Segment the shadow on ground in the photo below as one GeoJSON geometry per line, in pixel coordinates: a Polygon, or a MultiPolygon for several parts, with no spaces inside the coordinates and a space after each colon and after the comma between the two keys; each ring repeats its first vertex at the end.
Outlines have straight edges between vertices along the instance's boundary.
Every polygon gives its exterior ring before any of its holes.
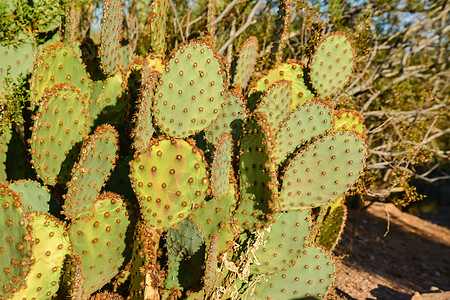
{"type": "Polygon", "coordinates": [[[347,226],[340,244],[335,251],[336,255],[342,258],[341,263],[338,262],[336,283],[337,293],[342,295],[344,299],[410,299],[415,292],[423,293],[437,290],[450,291],[450,230],[400,211],[393,205],[375,204],[366,211],[349,211],[347,226]]]}

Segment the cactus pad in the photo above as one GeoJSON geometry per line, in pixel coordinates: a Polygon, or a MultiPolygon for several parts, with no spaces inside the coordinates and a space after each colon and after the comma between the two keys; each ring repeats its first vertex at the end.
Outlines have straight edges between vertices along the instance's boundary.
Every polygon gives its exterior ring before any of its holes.
{"type": "Polygon", "coordinates": [[[32,261],[31,252],[32,238],[30,233],[31,229],[29,222],[25,217],[23,207],[18,197],[15,193],[0,182],[0,214],[2,238],[0,238],[0,292],[2,296],[8,298],[19,289],[25,286],[25,279],[29,272],[32,261]]]}
{"type": "Polygon", "coordinates": [[[367,136],[366,133],[366,128],[364,124],[364,118],[358,111],[352,110],[343,109],[338,111],[334,115],[334,122],[333,131],[340,132],[349,131],[360,135],[365,140],[367,136]]]}
{"type": "Polygon", "coordinates": [[[264,237],[265,243],[259,246],[255,253],[255,257],[259,263],[254,263],[251,267],[251,272],[261,274],[272,274],[278,272],[286,272],[289,267],[294,264],[301,255],[303,250],[307,243],[310,234],[311,220],[309,210],[304,210],[300,211],[292,211],[278,214],[277,220],[264,232],[264,237]]]}
{"type": "Polygon", "coordinates": [[[70,242],[66,231],[62,222],[51,215],[44,213],[30,213],[28,216],[32,230],[32,235],[34,242],[32,249],[32,253],[34,262],[26,279],[26,287],[15,293],[13,299],[50,299],[57,291],[59,287],[60,275],[63,265],[65,256],[69,253],[70,242]]]}
{"type": "Polygon", "coordinates": [[[70,182],[67,183],[68,191],[65,197],[64,214],[73,219],[79,218],[81,216],[85,217],[90,216],[97,196],[110,174],[111,169],[114,165],[116,160],[116,153],[118,149],[117,141],[118,135],[115,129],[109,125],[102,125],[96,129],[94,133],[88,139],[83,142],[81,153],[80,161],[74,165],[70,182]]]}
{"type": "Polygon", "coordinates": [[[334,281],[335,275],[335,270],[333,261],[330,255],[317,246],[312,245],[305,248],[302,253],[300,258],[297,263],[285,271],[279,272],[271,276],[262,277],[256,284],[254,292],[255,297],[251,299],[286,299],[323,298],[328,292],[334,281]]]}
{"type": "Polygon", "coordinates": [[[157,228],[170,227],[175,224],[188,217],[192,209],[198,207],[206,196],[206,191],[208,187],[208,181],[204,159],[201,150],[190,143],[179,139],[173,139],[171,140],[156,140],[145,152],[136,154],[135,160],[130,163],[131,169],[131,181],[135,192],[140,204],[142,216],[148,226],[153,226],[157,228]]]}
{"type": "Polygon", "coordinates": [[[280,196],[283,200],[283,209],[305,209],[322,205],[336,200],[344,194],[357,180],[365,165],[367,149],[363,141],[359,137],[349,133],[342,133],[340,134],[332,134],[314,141],[296,155],[289,164],[285,173],[280,196]]]}
{"type": "Polygon", "coordinates": [[[31,82],[31,93],[32,97],[31,102],[32,106],[37,105],[42,101],[42,97],[53,89],[52,87],[57,84],[67,83],[79,89],[80,96],[87,99],[90,99],[90,80],[80,59],[73,49],[59,42],[55,42],[50,44],[42,50],[42,54],[37,56],[35,68],[31,82]]]}
{"type": "MultiPolygon", "coordinates": [[[[168,230],[166,239],[166,243],[168,259],[168,271],[165,283],[166,288],[169,289],[176,288],[181,289],[178,277],[179,273],[180,261],[194,255],[200,248],[204,242],[203,234],[201,230],[195,222],[191,220],[184,220],[168,230]]],[[[192,277],[192,273],[185,277],[192,277]]],[[[188,278],[184,279],[188,281],[188,278]]]]}
{"type": "Polygon", "coordinates": [[[221,104],[224,97],[224,80],[221,72],[220,65],[213,52],[207,45],[200,42],[193,42],[181,47],[172,55],[159,82],[154,102],[154,113],[155,121],[163,132],[178,138],[186,137],[204,129],[218,116],[221,104]]]}
{"type": "Polygon", "coordinates": [[[216,144],[219,140],[221,135],[226,132],[231,133],[235,138],[235,134],[240,131],[239,130],[245,118],[246,112],[245,108],[244,101],[241,97],[231,92],[226,92],[226,98],[221,105],[220,113],[216,119],[206,128],[205,133],[206,139],[211,143],[216,144]]]}
{"type": "Polygon", "coordinates": [[[150,17],[150,38],[151,48],[156,55],[164,57],[166,48],[165,39],[166,31],[167,13],[169,5],[169,0],[153,0],[150,7],[151,8],[150,17]]]}
{"type": "Polygon", "coordinates": [[[214,153],[214,157],[213,162],[211,169],[211,186],[213,195],[216,199],[220,199],[224,197],[234,190],[232,183],[230,189],[230,183],[233,179],[232,158],[233,151],[232,136],[227,133],[223,133],[214,153]]]}
{"type": "Polygon", "coordinates": [[[278,163],[282,162],[288,154],[292,153],[299,146],[303,145],[315,137],[323,135],[333,128],[333,117],[330,108],[326,105],[314,102],[308,102],[300,106],[299,106],[289,114],[289,115],[283,122],[281,128],[275,133],[275,149],[274,154],[275,158],[278,163]]]}
{"type": "Polygon", "coordinates": [[[236,205],[236,199],[234,193],[230,193],[223,198],[219,199],[214,198],[201,204],[200,209],[195,212],[194,219],[202,230],[207,244],[210,243],[212,234],[217,234],[218,244],[218,252],[221,252],[229,248],[233,245],[234,233],[230,223],[231,223],[232,213],[236,205]]]}
{"type": "Polygon", "coordinates": [[[5,95],[7,84],[5,80],[8,76],[14,81],[24,76],[33,69],[34,55],[34,45],[29,43],[22,44],[16,49],[12,46],[0,46],[0,54],[2,58],[0,64],[0,98],[3,98],[5,95]]]}
{"type": "Polygon", "coordinates": [[[112,106],[116,105],[118,97],[120,99],[125,84],[121,73],[118,73],[113,76],[108,78],[103,81],[94,82],[93,84],[91,98],[89,106],[89,115],[91,124],[104,108],[108,106],[112,106]]]}
{"type": "Polygon", "coordinates": [[[312,100],[314,96],[308,89],[304,81],[303,74],[303,66],[299,63],[286,63],[272,70],[271,70],[264,76],[257,81],[256,85],[252,88],[251,93],[267,90],[271,85],[278,81],[283,80],[291,81],[292,95],[291,110],[295,109],[296,106],[304,104],[307,101],[312,100]]]}
{"type": "Polygon", "coordinates": [[[142,78],[142,82],[141,95],[137,106],[138,110],[135,116],[136,129],[133,131],[134,145],[135,149],[139,152],[144,151],[150,144],[153,134],[155,130],[153,126],[153,120],[151,111],[152,105],[152,100],[154,96],[154,88],[155,82],[158,76],[158,72],[151,72],[151,67],[145,62],[141,70],[142,78]]]}
{"type": "Polygon", "coordinates": [[[265,222],[271,218],[271,213],[278,209],[277,205],[278,188],[278,184],[276,176],[277,172],[277,165],[274,163],[272,155],[273,147],[271,143],[270,130],[263,117],[259,118],[255,113],[247,122],[245,126],[244,135],[241,141],[241,152],[239,160],[240,182],[240,197],[236,217],[241,228],[248,229],[252,229],[263,226],[265,222]]]}
{"type": "Polygon", "coordinates": [[[131,270],[130,293],[131,299],[142,299],[147,290],[157,291],[160,279],[159,266],[157,263],[157,255],[159,244],[160,235],[158,232],[147,226],[143,222],[139,222],[136,227],[135,232],[133,248],[131,270]]]}
{"type": "Polygon", "coordinates": [[[8,146],[12,136],[12,130],[10,126],[4,126],[4,127],[0,129],[0,182],[5,182],[7,179],[6,166],[5,164],[7,156],[8,146]]]}
{"type": "Polygon", "coordinates": [[[339,33],[335,33],[327,36],[318,46],[310,67],[310,72],[311,82],[320,98],[324,98],[333,94],[345,85],[350,77],[353,66],[353,58],[354,56],[353,49],[348,38],[344,35],[339,33]]]}
{"type": "Polygon", "coordinates": [[[332,251],[337,244],[340,238],[344,228],[347,217],[347,207],[338,200],[336,204],[324,207],[325,211],[325,215],[323,220],[321,224],[315,237],[315,242],[329,251],[332,251]]]}
{"type": "Polygon", "coordinates": [[[257,111],[263,113],[271,130],[272,134],[273,133],[277,132],[284,119],[289,115],[292,95],[291,90],[291,82],[284,80],[277,82],[270,86],[266,93],[264,93],[257,107],[257,111]]]}
{"type": "Polygon", "coordinates": [[[53,186],[56,182],[56,178],[60,171],[62,162],[66,159],[66,156],[75,143],[80,142],[87,132],[87,98],[81,95],[80,90],[69,84],[61,84],[55,86],[46,94],[44,102],[39,107],[35,120],[30,141],[32,161],[38,175],[46,183],[53,186]]]}
{"type": "Polygon", "coordinates": [[[101,66],[105,73],[115,74],[122,68],[121,57],[122,57],[120,41],[121,37],[123,16],[123,1],[119,0],[106,0],[104,3],[103,19],[101,28],[102,28],[101,44],[100,48],[101,66]]]}
{"type": "Polygon", "coordinates": [[[48,212],[51,204],[49,204],[51,196],[46,187],[41,185],[39,182],[28,180],[20,180],[11,183],[8,187],[12,190],[20,197],[20,200],[24,207],[24,212],[48,212]]]}
{"type": "Polygon", "coordinates": [[[258,55],[258,40],[254,37],[249,37],[242,45],[239,51],[239,56],[236,65],[236,71],[234,75],[233,82],[235,89],[239,91],[246,88],[254,69],[258,55]]]}
{"type": "Polygon", "coordinates": [[[122,253],[125,249],[125,234],[129,224],[128,217],[128,213],[120,196],[112,193],[106,193],[99,196],[94,205],[94,214],[88,218],[74,220],[69,229],[70,238],[72,242],[72,247],[74,255],[78,256],[80,260],[79,267],[83,275],[82,290],[83,295],[87,296],[97,290],[110,281],[112,277],[116,275],[124,259],[122,253]]]}

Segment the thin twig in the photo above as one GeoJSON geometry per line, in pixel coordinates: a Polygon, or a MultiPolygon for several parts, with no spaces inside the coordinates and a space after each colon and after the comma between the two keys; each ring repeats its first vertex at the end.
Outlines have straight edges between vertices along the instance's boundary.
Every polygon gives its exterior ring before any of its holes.
{"type": "Polygon", "coordinates": [[[222,55],[225,50],[227,49],[228,45],[232,43],[234,39],[240,35],[243,32],[251,25],[253,20],[252,20],[258,9],[262,4],[265,0],[259,0],[255,5],[251,11],[244,25],[238,29],[234,35],[230,36],[230,37],[220,49],[218,53],[222,55]]]}

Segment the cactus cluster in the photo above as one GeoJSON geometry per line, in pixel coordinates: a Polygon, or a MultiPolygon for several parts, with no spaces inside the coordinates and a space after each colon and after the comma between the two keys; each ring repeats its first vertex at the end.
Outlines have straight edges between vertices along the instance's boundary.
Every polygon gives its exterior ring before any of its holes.
{"type": "Polygon", "coordinates": [[[244,42],[232,64],[214,51],[214,1],[208,1],[207,38],[187,42],[167,55],[165,41],[168,1],[153,1],[151,5],[151,51],[145,58],[133,56],[130,47],[121,40],[123,2],[105,1],[98,66],[85,66],[74,32],[78,16],[75,4],[68,11],[66,31],[43,44],[20,47],[7,54],[24,60],[24,64],[0,67],[1,93],[5,91],[5,77],[31,73],[29,107],[33,112],[27,143],[34,178],[17,180],[5,166],[11,135],[15,133],[10,124],[2,125],[0,140],[0,172],[1,230],[6,238],[0,240],[0,299],[50,299],[56,295],[80,299],[177,299],[243,298],[248,299],[284,299],[325,296],[334,282],[333,250],[345,225],[346,209],[342,199],[364,170],[366,155],[364,119],[352,110],[335,110],[330,100],[346,84],[353,67],[353,52],[348,38],[339,33],[329,34],[319,43],[309,66],[296,62],[282,63],[283,37],[287,33],[290,1],[281,1],[270,69],[257,75],[258,41],[253,37],[244,42]],[[121,125],[107,124],[107,119],[125,123],[134,128],[125,134],[121,125]],[[103,71],[97,82],[87,70],[95,69],[103,71]],[[124,104],[130,94],[137,95],[137,101],[124,104]],[[131,74],[138,74],[139,86],[134,83],[131,74]],[[124,198],[127,183],[133,192],[124,198]]]}

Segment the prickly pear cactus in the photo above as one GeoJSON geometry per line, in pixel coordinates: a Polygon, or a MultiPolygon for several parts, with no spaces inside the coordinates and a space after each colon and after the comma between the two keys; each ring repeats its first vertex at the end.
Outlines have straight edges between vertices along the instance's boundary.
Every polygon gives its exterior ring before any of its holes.
{"type": "Polygon", "coordinates": [[[335,93],[346,84],[352,72],[354,52],[348,39],[344,34],[335,33],[327,36],[317,47],[310,69],[311,82],[316,90],[319,97],[324,98],[332,95],[335,93]]]}
{"type": "Polygon", "coordinates": [[[32,129],[32,135],[29,141],[31,149],[32,162],[38,175],[46,184],[51,185],[56,184],[58,175],[61,169],[61,165],[66,158],[67,153],[71,150],[75,143],[80,142],[87,133],[88,129],[88,98],[82,95],[79,89],[71,84],[62,83],[53,86],[45,95],[43,103],[39,107],[32,129]],[[60,118],[61,114],[64,118],[60,118]]]}
{"type": "Polygon", "coordinates": [[[157,228],[168,228],[186,218],[190,215],[192,209],[197,208],[205,198],[209,182],[206,171],[206,167],[201,150],[189,142],[179,139],[162,139],[153,141],[152,146],[142,153],[137,153],[135,159],[130,163],[131,169],[131,181],[140,204],[142,216],[147,225],[157,228]]]}
{"type": "MultiPolygon", "coordinates": [[[[251,37],[239,44],[239,37],[232,43],[236,58],[232,63],[215,51],[224,38],[214,39],[219,31],[215,11],[224,5],[219,1],[207,0],[205,36],[189,37],[180,46],[168,35],[173,28],[167,23],[172,14],[170,0],[137,1],[138,19],[146,24],[131,25],[134,6],[119,0],[106,0],[104,6],[100,38],[94,42],[78,40],[82,7],[76,2],[54,7],[67,12],[66,17],[36,24],[39,35],[33,31],[23,44],[0,46],[4,58],[0,63],[0,100],[17,97],[14,87],[29,75],[31,90],[21,92],[24,118],[31,114],[31,128],[24,128],[28,121],[18,124],[1,114],[0,151],[0,221],[0,233],[0,299],[45,299],[53,297],[79,299],[266,299],[323,298],[334,282],[334,264],[331,252],[338,242],[345,224],[346,210],[343,200],[364,169],[367,153],[364,119],[354,110],[334,110],[333,96],[345,87],[353,68],[353,50],[347,37],[339,33],[330,34],[308,47],[315,52],[306,65],[295,61],[283,62],[285,41],[289,30],[291,0],[279,1],[273,40],[259,52],[257,38],[251,37]],[[136,55],[128,41],[146,25],[150,31],[146,46],[137,45],[141,56],[136,55]],[[16,179],[14,170],[6,170],[6,159],[9,166],[28,165],[28,177],[5,184],[8,179],[16,179]],[[12,134],[16,143],[23,144],[30,155],[17,164],[15,148],[9,146],[12,134]],[[167,46],[176,48],[168,55],[167,46]]],[[[11,13],[16,6],[4,5],[11,13]]]]}
{"type": "Polygon", "coordinates": [[[363,140],[358,136],[347,132],[336,134],[331,134],[325,137],[317,139],[308,145],[303,149],[290,161],[284,174],[283,184],[281,190],[280,196],[283,201],[282,205],[283,210],[290,209],[307,209],[323,205],[338,199],[354,184],[362,171],[364,167],[367,150],[363,140]]]}
{"type": "Polygon", "coordinates": [[[122,252],[125,250],[125,242],[124,238],[129,224],[128,213],[121,197],[112,193],[106,193],[99,196],[94,203],[93,215],[87,217],[74,220],[68,230],[69,232],[73,254],[79,258],[79,268],[82,275],[82,280],[73,283],[76,290],[80,291],[85,298],[110,281],[118,272],[123,260],[122,252]]]}
{"type": "Polygon", "coordinates": [[[27,217],[30,221],[30,225],[32,228],[32,235],[34,243],[32,249],[32,255],[34,262],[26,278],[26,286],[17,292],[12,299],[16,300],[23,299],[48,299],[55,295],[59,288],[60,276],[64,261],[66,255],[70,254],[69,248],[70,244],[67,232],[62,222],[50,214],[36,212],[27,214],[27,217]]]}
{"type": "Polygon", "coordinates": [[[26,286],[25,280],[30,271],[30,267],[33,263],[32,258],[32,241],[30,221],[26,218],[22,204],[19,199],[19,196],[10,189],[0,182],[0,204],[2,208],[0,211],[0,219],[3,220],[1,228],[2,234],[0,241],[0,266],[1,298],[5,299],[9,298],[20,289],[26,286]]]}
{"type": "Polygon", "coordinates": [[[154,102],[154,111],[155,121],[163,132],[177,138],[183,138],[194,134],[204,129],[218,116],[221,104],[224,97],[224,79],[222,75],[220,63],[213,52],[206,44],[199,42],[191,42],[191,43],[181,47],[174,53],[167,64],[158,84],[154,102]]]}
{"type": "Polygon", "coordinates": [[[301,259],[296,263],[289,267],[284,271],[278,272],[269,276],[263,276],[255,283],[254,296],[247,297],[247,299],[291,299],[314,298],[323,298],[328,292],[334,281],[335,275],[335,270],[333,260],[330,255],[319,247],[310,244],[301,251],[301,259]]]}
{"type": "Polygon", "coordinates": [[[42,212],[44,213],[49,212],[50,206],[50,201],[51,195],[45,186],[42,186],[39,182],[28,180],[19,180],[9,184],[9,188],[15,192],[20,198],[22,204],[23,204],[25,212],[29,213],[32,212],[42,212]]]}
{"type": "Polygon", "coordinates": [[[11,129],[10,126],[5,126],[1,129],[0,134],[0,181],[6,181],[7,177],[6,168],[5,162],[7,157],[8,145],[11,139],[12,135],[11,129]]]}
{"type": "Polygon", "coordinates": [[[259,92],[265,91],[273,84],[281,80],[285,80],[291,82],[292,94],[291,110],[295,109],[295,107],[313,99],[314,95],[308,88],[305,83],[304,78],[304,66],[300,63],[290,62],[292,63],[286,63],[281,65],[276,68],[269,71],[255,83],[251,90],[251,94],[259,92]]]}
{"type": "Polygon", "coordinates": [[[118,149],[117,140],[118,135],[115,129],[109,125],[102,125],[83,143],[80,160],[74,165],[70,182],[67,183],[68,191],[65,197],[64,214],[72,219],[76,219],[80,217],[87,217],[91,215],[94,207],[94,203],[98,194],[109,176],[110,172],[116,161],[116,153],[118,149]]]}
{"type": "Polygon", "coordinates": [[[236,65],[236,70],[234,75],[233,82],[234,86],[237,91],[240,91],[246,88],[253,72],[256,62],[258,55],[258,42],[255,37],[251,37],[243,43],[239,52],[239,56],[236,65]]]}

